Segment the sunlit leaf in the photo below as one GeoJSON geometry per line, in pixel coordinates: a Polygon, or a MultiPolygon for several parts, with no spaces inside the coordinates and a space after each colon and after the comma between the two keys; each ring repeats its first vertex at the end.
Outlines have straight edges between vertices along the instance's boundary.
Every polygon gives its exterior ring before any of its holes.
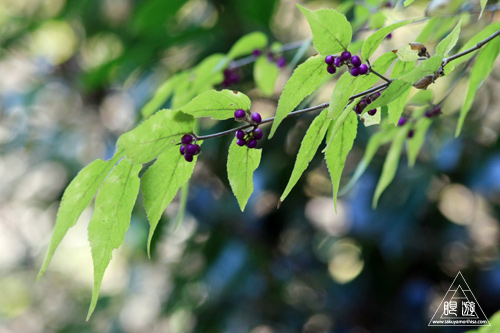
{"type": "Polygon", "coordinates": [[[401,22],[395,23],[385,27],[375,32],[368,37],[364,42],[362,48],[362,55],[363,59],[367,60],[376,50],[381,43],[387,36],[390,33],[395,30],[414,21],[412,20],[408,20],[401,22]]]}
{"type": "MultiPolygon", "coordinates": [[[[382,106],[387,105],[401,96],[411,89],[411,83],[405,82],[396,78],[386,89],[382,92],[380,97],[370,104],[370,109],[377,108],[382,106]]],[[[365,108],[365,113],[367,110],[365,108]]]]}
{"type": "Polygon", "coordinates": [[[193,129],[193,117],[179,111],[165,110],[161,110],[146,120],[140,125],[134,129],[123,134],[118,140],[118,146],[124,148],[126,153],[126,157],[131,161],[135,163],[146,163],[154,159],[176,143],[178,143],[183,134],[191,133],[193,129]]]}
{"type": "MultiPolygon", "coordinates": [[[[500,22],[496,22],[489,25],[471,38],[459,49],[457,53],[462,52],[475,46],[479,42],[487,38],[493,34],[500,29],[500,22]]],[[[478,51],[475,51],[454,60],[453,63],[456,66],[460,65],[460,64],[465,62],[475,55],[476,55],[478,51]]]]}
{"type": "Polygon", "coordinates": [[[254,79],[257,86],[263,94],[263,95],[268,97],[273,94],[277,78],[278,78],[279,70],[276,63],[270,61],[264,56],[260,56],[256,61],[254,65],[254,79]]]}
{"type": "Polygon", "coordinates": [[[485,9],[486,5],[488,1],[489,0],[480,0],[481,10],[480,14],[478,18],[478,20],[481,19],[482,16],[485,9]]]}
{"type": "Polygon", "coordinates": [[[408,133],[410,129],[409,123],[407,125],[400,127],[398,132],[395,137],[392,143],[383,166],[382,173],[379,179],[373,198],[372,205],[375,210],[380,196],[390,183],[391,183],[395,176],[399,162],[400,157],[404,142],[407,137],[408,133]]]}
{"type": "Polygon", "coordinates": [[[234,139],[230,146],[228,154],[227,169],[229,182],[233,192],[236,197],[241,210],[244,211],[248,200],[253,192],[253,175],[260,163],[262,151],[261,149],[250,149],[245,146],[241,147],[236,144],[236,139],[234,139]]]}
{"type": "Polygon", "coordinates": [[[369,22],[369,28],[375,30],[375,29],[379,29],[383,27],[385,23],[386,19],[386,14],[382,11],[377,11],[371,15],[369,22]]]}
{"type": "Polygon", "coordinates": [[[481,51],[478,56],[473,68],[472,69],[468,89],[465,100],[460,111],[460,114],[456,131],[454,136],[459,136],[466,117],[471,108],[476,95],[477,91],[488,77],[493,68],[495,60],[500,52],[500,38],[498,37],[487,44],[481,51]]]}
{"type": "Polygon", "coordinates": [[[354,106],[358,104],[362,97],[359,97],[354,100],[342,110],[339,114],[334,117],[332,122],[328,131],[327,140],[327,144],[325,148],[322,152],[324,152],[328,150],[331,144],[333,144],[335,138],[338,132],[342,127],[344,122],[349,116],[353,112],[354,106]]]}
{"type": "Polygon", "coordinates": [[[118,161],[124,155],[122,150],[119,150],[111,160],[105,161],[99,159],[94,161],[81,170],[68,186],[65,190],[58,210],[56,222],[52,236],[51,242],[47,253],[37,278],[40,279],[46,270],[57,248],[69,229],[75,225],[79,217],[84,210],[89,205],[106,177],[118,161]]]}
{"type": "Polygon", "coordinates": [[[279,125],[286,116],[298,106],[303,99],[315,91],[329,74],[326,69],[326,65],[324,61],[325,57],[318,55],[311,57],[295,69],[291,77],[287,82],[280,97],[276,113],[276,117],[273,123],[269,136],[271,138],[279,125]]]}
{"type": "Polygon", "coordinates": [[[408,104],[418,106],[431,105],[433,101],[434,97],[434,94],[432,90],[419,90],[416,94],[412,96],[410,100],[409,99],[408,104]]]}
{"type": "Polygon", "coordinates": [[[335,54],[347,50],[347,49],[352,38],[352,29],[350,24],[344,15],[333,9],[323,9],[312,11],[298,4],[297,6],[302,13],[306,16],[312,31],[313,37],[313,44],[318,52],[323,55],[335,54]]]}
{"type": "Polygon", "coordinates": [[[87,318],[89,319],[96,306],[100,288],[105,271],[111,259],[113,250],[118,248],[123,242],[126,232],[129,228],[132,210],[138,194],[140,181],[138,174],[143,166],[141,165],[132,163],[124,159],[112,170],[107,178],[104,182],[97,196],[95,204],[95,210],[88,227],[88,231],[94,269],[94,284],[91,302],[87,318]]]}
{"type": "MultiPolygon", "coordinates": [[[[388,121],[391,123],[396,124],[401,116],[404,110],[405,105],[410,92],[410,88],[403,93],[396,99],[388,104],[388,113],[389,117],[388,121]]],[[[398,60],[394,65],[393,70],[391,74],[391,78],[397,78],[411,71],[415,68],[414,62],[406,62],[398,60]]]]}
{"type": "Polygon", "coordinates": [[[287,185],[283,193],[280,198],[280,204],[288,195],[302,175],[315,155],[319,146],[323,140],[331,120],[326,118],[327,111],[323,110],[314,120],[309,127],[302,141],[294,166],[293,170],[287,185]]]}
{"type": "Polygon", "coordinates": [[[415,0],[405,0],[404,2],[404,6],[406,7],[412,4],[415,0]]]}
{"type": "Polygon", "coordinates": [[[413,167],[415,163],[419,153],[425,141],[428,129],[433,121],[426,117],[420,117],[415,123],[413,128],[414,134],[412,138],[407,140],[407,144],[408,166],[413,167]]]}
{"type": "Polygon", "coordinates": [[[460,34],[460,30],[462,22],[462,20],[461,19],[449,35],[445,38],[436,46],[436,50],[435,53],[443,57],[446,57],[456,44],[458,40],[460,34]]]}
{"type": "Polygon", "coordinates": [[[194,98],[191,102],[180,108],[182,112],[189,114],[196,118],[205,117],[210,117],[214,119],[222,120],[229,119],[234,117],[234,111],[238,109],[250,110],[251,102],[249,98],[244,94],[238,91],[226,90],[219,91],[211,90],[203,93],[194,98]]]}
{"type": "Polygon", "coordinates": [[[337,118],[344,109],[348,103],[351,95],[357,91],[357,87],[358,81],[362,78],[358,77],[353,77],[349,72],[345,72],[340,78],[337,82],[333,91],[330,98],[330,105],[329,105],[327,118],[332,119],[337,118]]]}
{"type": "Polygon", "coordinates": [[[243,56],[251,54],[255,49],[262,49],[266,47],[268,42],[267,37],[264,33],[260,32],[252,32],[240,38],[232,47],[228,53],[227,57],[229,61],[230,60],[243,56]]]}
{"type": "Polygon", "coordinates": [[[325,157],[328,169],[332,180],[333,188],[333,196],[335,211],[337,210],[337,198],[340,180],[347,156],[351,149],[352,149],[353,143],[357,133],[357,117],[355,113],[351,111],[336,133],[331,132],[333,129],[335,124],[331,122],[327,140],[332,140],[332,143],[328,147],[325,153],[325,157]]]}
{"type": "MultiPolygon", "coordinates": [[[[179,152],[178,147],[173,147],[158,157],[155,163],[149,167],[142,178],[141,189],[144,199],[144,205],[150,225],[147,248],[149,256],[151,242],[154,232],[163,213],[166,208],[171,202],[179,190],[189,179],[193,172],[197,157],[195,155],[192,162],[187,162],[179,152]]],[[[199,140],[196,144],[202,144],[199,140]]]]}

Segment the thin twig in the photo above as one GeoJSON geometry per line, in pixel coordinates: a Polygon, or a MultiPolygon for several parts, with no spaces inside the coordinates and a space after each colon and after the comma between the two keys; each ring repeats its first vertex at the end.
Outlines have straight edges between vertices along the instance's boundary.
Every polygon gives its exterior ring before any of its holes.
{"type": "Polygon", "coordinates": [[[371,72],[380,78],[389,83],[391,83],[393,80],[387,78],[374,70],[373,69],[369,61],[367,60],[368,65],[369,67],[369,71],[371,72]]]}

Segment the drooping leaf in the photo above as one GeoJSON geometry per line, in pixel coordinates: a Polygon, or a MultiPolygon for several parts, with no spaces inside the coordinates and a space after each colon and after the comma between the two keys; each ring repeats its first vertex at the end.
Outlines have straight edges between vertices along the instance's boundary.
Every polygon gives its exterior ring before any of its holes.
{"type": "Polygon", "coordinates": [[[122,150],[118,150],[112,159],[105,161],[99,159],[94,161],[81,170],[68,186],[64,192],[57,215],[56,222],[47,254],[37,277],[38,281],[46,270],[57,248],[69,229],[75,225],[80,215],[93,199],[99,188],[109,173],[118,161],[124,155],[122,150]]]}
{"type": "Polygon", "coordinates": [[[240,38],[232,47],[228,53],[227,57],[229,61],[238,57],[239,57],[251,54],[255,49],[262,49],[266,47],[268,42],[267,37],[264,33],[260,32],[252,32],[240,38]]]}
{"type": "Polygon", "coordinates": [[[269,134],[268,138],[272,138],[277,128],[284,118],[299,105],[303,99],[315,91],[329,74],[326,69],[326,65],[324,61],[325,57],[318,55],[311,57],[295,69],[291,77],[287,82],[280,97],[276,112],[276,116],[269,134]]]}
{"type": "MultiPolygon", "coordinates": [[[[389,120],[388,118],[389,123],[397,124],[400,117],[404,110],[405,105],[411,89],[409,89],[403,93],[396,99],[388,104],[388,110],[389,120]]],[[[398,60],[394,66],[393,70],[391,74],[391,78],[397,78],[411,71],[415,68],[414,62],[406,62],[398,60]]]]}
{"type": "Polygon", "coordinates": [[[176,229],[180,224],[183,221],[185,213],[187,206],[188,197],[189,193],[189,181],[188,181],[181,187],[180,191],[179,202],[179,206],[176,218],[175,217],[174,229],[176,229]]]}
{"type": "Polygon", "coordinates": [[[428,128],[429,128],[433,121],[426,117],[420,117],[416,122],[413,128],[414,134],[412,138],[407,140],[407,146],[408,166],[413,167],[415,163],[422,146],[424,144],[428,128]]]}
{"type": "Polygon", "coordinates": [[[380,196],[387,187],[392,181],[396,173],[399,162],[400,157],[404,142],[407,136],[410,129],[409,123],[407,125],[400,127],[392,143],[383,166],[382,173],[379,180],[373,197],[372,206],[375,210],[380,196]]]}
{"type": "Polygon", "coordinates": [[[485,8],[488,1],[489,0],[480,0],[481,10],[480,14],[478,18],[478,20],[481,19],[482,16],[485,8]]]}
{"type": "Polygon", "coordinates": [[[412,20],[404,21],[392,24],[381,29],[380,29],[368,37],[364,42],[362,48],[362,58],[366,60],[373,54],[381,43],[386,37],[390,33],[395,30],[414,21],[412,20]]]}
{"type": "Polygon", "coordinates": [[[456,131],[454,136],[458,137],[460,133],[467,115],[471,108],[476,95],[477,91],[488,77],[493,68],[495,60],[500,52],[500,38],[498,37],[491,41],[481,50],[473,67],[471,73],[468,89],[465,100],[460,111],[460,114],[456,131]]]}
{"type": "Polygon", "coordinates": [[[205,117],[210,117],[214,119],[222,120],[229,119],[234,117],[234,111],[238,109],[250,110],[251,102],[249,98],[244,94],[238,91],[226,90],[219,91],[211,90],[203,93],[194,98],[193,100],[179,109],[183,112],[191,115],[196,118],[205,117]]]}
{"type": "Polygon", "coordinates": [[[422,30],[419,35],[415,40],[417,42],[423,43],[427,43],[432,34],[436,29],[436,26],[439,25],[439,24],[442,19],[443,18],[433,17],[427,22],[425,26],[422,30]]]}
{"type": "Polygon", "coordinates": [[[274,91],[276,81],[278,77],[279,71],[278,67],[274,62],[270,62],[265,56],[260,56],[256,61],[254,65],[254,79],[257,86],[263,94],[263,95],[268,97],[272,95],[274,91]]]}
{"type": "Polygon", "coordinates": [[[386,19],[386,13],[385,13],[382,11],[377,11],[371,15],[369,22],[369,28],[374,30],[382,28],[384,26],[386,19]]]}
{"type": "Polygon", "coordinates": [[[145,104],[141,110],[141,113],[144,118],[147,118],[160,109],[161,109],[164,104],[173,93],[174,89],[182,78],[179,74],[178,74],[171,77],[161,85],[155,92],[153,96],[149,102],[145,104]]]}
{"type": "Polygon", "coordinates": [[[408,104],[416,106],[420,106],[431,105],[433,101],[434,97],[434,94],[432,90],[419,90],[416,94],[412,96],[408,103],[408,104]]]}
{"type": "MultiPolygon", "coordinates": [[[[187,162],[179,152],[178,147],[174,147],[159,156],[155,163],[147,170],[142,178],[141,191],[144,198],[144,205],[150,225],[147,248],[150,257],[150,248],[152,237],[160,219],[164,211],[174,198],[178,191],[189,179],[193,172],[197,157],[195,156],[193,162],[187,162]]],[[[196,144],[202,144],[199,140],[196,144]]]]}
{"type": "Polygon", "coordinates": [[[408,73],[399,77],[400,80],[413,84],[425,76],[433,74],[438,70],[441,65],[443,58],[439,55],[435,55],[430,58],[426,60],[419,64],[415,69],[408,73]]]}
{"type": "Polygon", "coordinates": [[[436,54],[441,56],[443,57],[447,57],[449,53],[457,43],[460,33],[461,26],[462,22],[462,20],[461,19],[449,35],[440,42],[436,47],[436,54]]]}
{"type": "MultiPolygon", "coordinates": [[[[370,109],[381,107],[390,103],[398,98],[411,89],[411,83],[406,82],[398,79],[395,79],[381,94],[381,96],[369,105],[370,109]]],[[[368,111],[366,108],[364,112],[368,111]]]]}
{"type": "Polygon", "coordinates": [[[327,111],[323,110],[313,121],[307,131],[302,141],[294,166],[293,170],[287,185],[283,193],[280,198],[280,204],[286,198],[310,163],[316,153],[319,146],[323,140],[331,120],[326,118],[327,111]]]}
{"type": "MultiPolygon", "coordinates": [[[[347,105],[338,115],[336,115],[332,122],[328,131],[327,140],[327,144],[325,148],[322,152],[326,152],[333,143],[336,136],[345,121],[353,111],[354,107],[358,104],[362,97],[359,97],[353,100],[351,104],[347,105]]],[[[329,120],[328,116],[327,117],[329,120]]]]}
{"type": "Polygon", "coordinates": [[[224,58],[224,54],[217,53],[206,57],[195,67],[190,71],[192,72],[190,76],[192,83],[191,92],[192,90],[194,96],[211,89],[213,89],[213,86],[222,82],[224,77],[222,73],[222,70],[217,68],[217,64],[224,58]]]}
{"type": "MultiPolygon", "coordinates": [[[[337,133],[328,133],[328,141],[332,140],[332,142],[327,149],[325,153],[325,157],[328,169],[332,180],[333,188],[333,196],[335,211],[337,210],[337,198],[340,180],[347,156],[351,149],[352,149],[353,143],[357,133],[357,115],[353,112],[349,112],[345,120],[340,127],[337,133]]],[[[330,129],[332,130],[335,124],[331,122],[330,129]]]]}
{"type": "Polygon", "coordinates": [[[327,118],[334,119],[338,117],[342,112],[345,108],[349,101],[351,95],[357,91],[357,87],[360,77],[353,77],[349,72],[345,72],[340,78],[337,82],[333,91],[331,95],[327,118]]]}
{"type": "Polygon", "coordinates": [[[95,204],[95,210],[88,227],[89,240],[91,248],[94,270],[94,284],[91,302],[87,318],[89,319],[96,306],[100,288],[105,271],[111,259],[113,250],[118,248],[123,242],[126,232],[129,228],[132,210],[138,194],[140,181],[138,175],[142,167],[140,164],[134,164],[124,159],[111,171],[108,177],[104,182],[97,196],[95,204]]]}
{"type": "Polygon", "coordinates": [[[245,146],[241,147],[236,144],[236,139],[234,139],[230,146],[228,154],[227,169],[229,182],[233,192],[236,197],[241,210],[244,211],[247,202],[253,191],[253,174],[259,165],[261,157],[262,151],[261,149],[250,149],[245,146]]]}
{"type": "MultiPolygon", "coordinates": [[[[496,22],[489,25],[471,38],[459,49],[457,53],[459,53],[471,48],[481,41],[485,39],[493,34],[500,29],[500,22],[496,22]]],[[[454,60],[453,63],[456,67],[457,66],[467,61],[479,51],[474,51],[459,58],[454,60]]]]}
{"type": "Polygon", "coordinates": [[[140,125],[134,129],[123,134],[118,140],[117,145],[125,149],[126,156],[131,161],[135,163],[146,163],[154,159],[176,143],[178,143],[183,134],[191,133],[193,129],[193,117],[179,111],[165,110],[161,110],[146,120],[140,125]]]}
{"type": "Polygon", "coordinates": [[[353,175],[347,184],[339,191],[339,195],[344,195],[353,188],[356,183],[363,174],[367,168],[373,158],[379,147],[390,142],[394,137],[398,130],[399,129],[395,127],[391,127],[376,133],[370,137],[369,141],[362,159],[358,164],[355,171],[353,175]]]}
{"type": "Polygon", "coordinates": [[[352,38],[352,30],[351,26],[344,15],[333,9],[321,9],[316,11],[312,11],[298,4],[297,5],[298,8],[306,17],[312,30],[314,46],[319,53],[323,55],[335,54],[339,52],[347,50],[347,49],[352,38]]]}

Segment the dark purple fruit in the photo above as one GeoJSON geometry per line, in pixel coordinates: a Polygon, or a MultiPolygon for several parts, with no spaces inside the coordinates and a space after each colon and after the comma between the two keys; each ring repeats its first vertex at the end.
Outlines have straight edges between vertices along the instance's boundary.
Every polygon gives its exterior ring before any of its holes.
{"type": "Polygon", "coordinates": [[[243,146],[246,144],[245,140],[241,139],[237,139],[236,143],[238,144],[236,145],[243,146]]]}
{"type": "Polygon", "coordinates": [[[337,67],[341,67],[343,64],[343,62],[341,58],[339,57],[335,57],[334,61],[334,65],[337,67]]]}
{"type": "Polygon", "coordinates": [[[244,118],[246,114],[246,112],[242,109],[236,109],[234,113],[234,117],[239,120],[244,118]]]}
{"type": "Polygon", "coordinates": [[[414,135],[414,131],[412,128],[408,133],[408,138],[412,138],[414,135]]]}
{"type": "Polygon", "coordinates": [[[257,140],[259,140],[263,137],[263,133],[261,129],[260,128],[256,128],[258,129],[255,129],[253,133],[253,137],[257,140]]]}
{"type": "Polygon", "coordinates": [[[333,74],[336,72],[336,68],[330,65],[326,67],[328,68],[327,69],[328,73],[333,74]]]}
{"type": "Polygon", "coordinates": [[[358,57],[360,56],[355,55],[351,57],[351,63],[354,67],[358,67],[361,66],[362,63],[360,58],[358,57]]]}
{"type": "Polygon", "coordinates": [[[360,74],[360,68],[356,67],[355,67],[351,69],[350,72],[351,75],[356,77],[357,76],[360,74]]]}
{"type": "Polygon", "coordinates": [[[254,122],[258,124],[259,123],[262,121],[261,115],[259,113],[255,112],[253,113],[252,113],[251,117],[254,122]]]}
{"type": "Polygon", "coordinates": [[[283,56],[279,58],[276,63],[279,68],[281,68],[285,66],[286,62],[285,56],[284,58],[283,56]]]}
{"type": "Polygon", "coordinates": [[[400,117],[399,121],[398,119],[398,124],[396,125],[401,126],[402,126],[406,124],[407,120],[405,117],[400,117]]]}
{"type": "Polygon", "coordinates": [[[361,64],[359,68],[359,74],[363,75],[367,73],[368,71],[368,66],[365,64],[361,64]]]}
{"type": "Polygon", "coordinates": [[[370,116],[371,116],[375,115],[377,111],[377,109],[372,109],[367,112],[370,116]]]}
{"type": "Polygon", "coordinates": [[[197,146],[199,147],[198,145],[194,144],[188,144],[185,149],[185,154],[191,155],[195,155],[197,151],[197,146]]]}
{"type": "Polygon", "coordinates": [[[245,132],[241,130],[237,130],[235,135],[237,139],[243,140],[245,136],[245,132]]]}
{"type": "Polygon", "coordinates": [[[340,57],[343,61],[346,61],[350,59],[351,57],[351,53],[349,51],[346,51],[342,52],[342,53],[340,57]]]}
{"type": "Polygon", "coordinates": [[[185,151],[185,147],[186,146],[182,145],[180,147],[180,154],[183,155],[185,151]]]}
{"type": "Polygon", "coordinates": [[[191,135],[187,134],[186,134],[181,138],[181,142],[184,144],[188,144],[192,142],[193,141],[193,137],[191,135]]]}
{"type": "Polygon", "coordinates": [[[192,162],[193,160],[193,155],[189,154],[185,153],[187,154],[184,154],[184,157],[187,162],[192,162]]]}
{"type": "Polygon", "coordinates": [[[252,53],[255,57],[257,57],[261,55],[262,53],[263,52],[259,49],[255,49],[252,53]]]}
{"type": "Polygon", "coordinates": [[[257,141],[256,139],[253,139],[249,140],[246,144],[248,148],[255,148],[257,145],[257,141]]]}
{"type": "Polygon", "coordinates": [[[325,58],[325,63],[329,65],[333,65],[335,58],[333,55],[327,55],[325,58]]]}

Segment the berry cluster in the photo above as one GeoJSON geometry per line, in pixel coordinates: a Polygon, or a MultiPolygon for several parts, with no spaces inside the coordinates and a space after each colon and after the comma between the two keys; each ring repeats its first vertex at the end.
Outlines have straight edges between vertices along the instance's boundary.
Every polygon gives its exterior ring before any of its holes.
{"type": "Polygon", "coordinates": [[[240,80],[240,76],[237,69],[230,69],[228,68],[223,71],[224,79],[222,83],[222,86],[226,88],[233,85],[238,83],[240,80]]]}
{"type": "Polygon", "coordinates": [[[198,155],[201,151],[201,149],[199,145],[195,143],[191,143],[193,142],[193,138],[190,134],[185,134],[181,139],[180,154],[183,155],[186,161],[189,162],[193,161],[193,157],[194,155],[198,155]]]}
{"type": "MultiPolygon", "coordinates": [[[[275,62],[278,68],[281,68],[285,66],[286,64],[286,60],[284,56],[280,56],[278,57],[273,53],[274,52],[268,51],[266,56],[269,62],[275,62]]],[[[259,57],[261,54],[262,56],[262,50],[258,49],[255,49],[252,53],[254,57],[259,57]]]]}
{"type": "Polygon", "coordinates": [[[441,114],[441,105],[440,107],[439,105],[432,109],[430,109],[425,111],[424,115],[428,118],[432,118],[441,114]]]}
{"type": "MultiPolygon", "coordinates": [[[[374,101],[380,96],[380,95],[379,91],[375,93],[370,95],[361,100],[360,101],[353,109],[358,115],[362,113],[367,106],[374,101]]],[[[377,109],[370,109],[370,110],[366,112],[371,116],[375,115],[377,111],[377,109]]]]}
{"type": "Polygon", "coordinates": [[[235,135],[237,140],[236,143],[240,146],[245,146],[245,145],[249,148],[256,148],[258,140],[262,139],[263,133],[261,129],[256,127],[261,123],[262,119],[261,115],[256,112],[250,114],[246,112],[242,109],[237,109],[234,114],[235,119],[238,121],[245,121],[254,125],[253,131],[245,132],[241,130],[236,131],[235,135]]]}
{"type": "Polygon", "coordinates": [[[327,55],[325,58],[325,62],[327,65],[327,69],[328,73],[333,74],[336,72],[336,68],[338,68],[344,65],[347,65],[352,76],[355,76],[367,74],[369,70],[369,68],[366,64],[362,64],[361,59],[356,55],[352,56],[349,51],[343,51],[340,56],[327,55]]]}
{"type": "MultiPolygon", "coordinates": [[[[398,120],[398,122],[397,126],[404,126],[410,119],[403,116],[398,120]]],[[[408,138],[412,138],[414,135],[414,130],[415,129],[411,128],[408,133],[407,136],[408,138]]]]}
{"type": "MultiPolygon", "coordinates": [[[[437,116],[441,114],[441,106],[438,105],[433,108],[430,109],[425,111],[424,116],[427,118],[432,118],[437,116]]],[[[410,121],[411,121],[411,118],[408,118],[404,116],[402,116],[398,121],[397,127],[398,126],[403,126],[410,121]]],[[[408,133],[408,138],[412,138],[414,135],[414,130],[412,127],[408,133]]]]}

